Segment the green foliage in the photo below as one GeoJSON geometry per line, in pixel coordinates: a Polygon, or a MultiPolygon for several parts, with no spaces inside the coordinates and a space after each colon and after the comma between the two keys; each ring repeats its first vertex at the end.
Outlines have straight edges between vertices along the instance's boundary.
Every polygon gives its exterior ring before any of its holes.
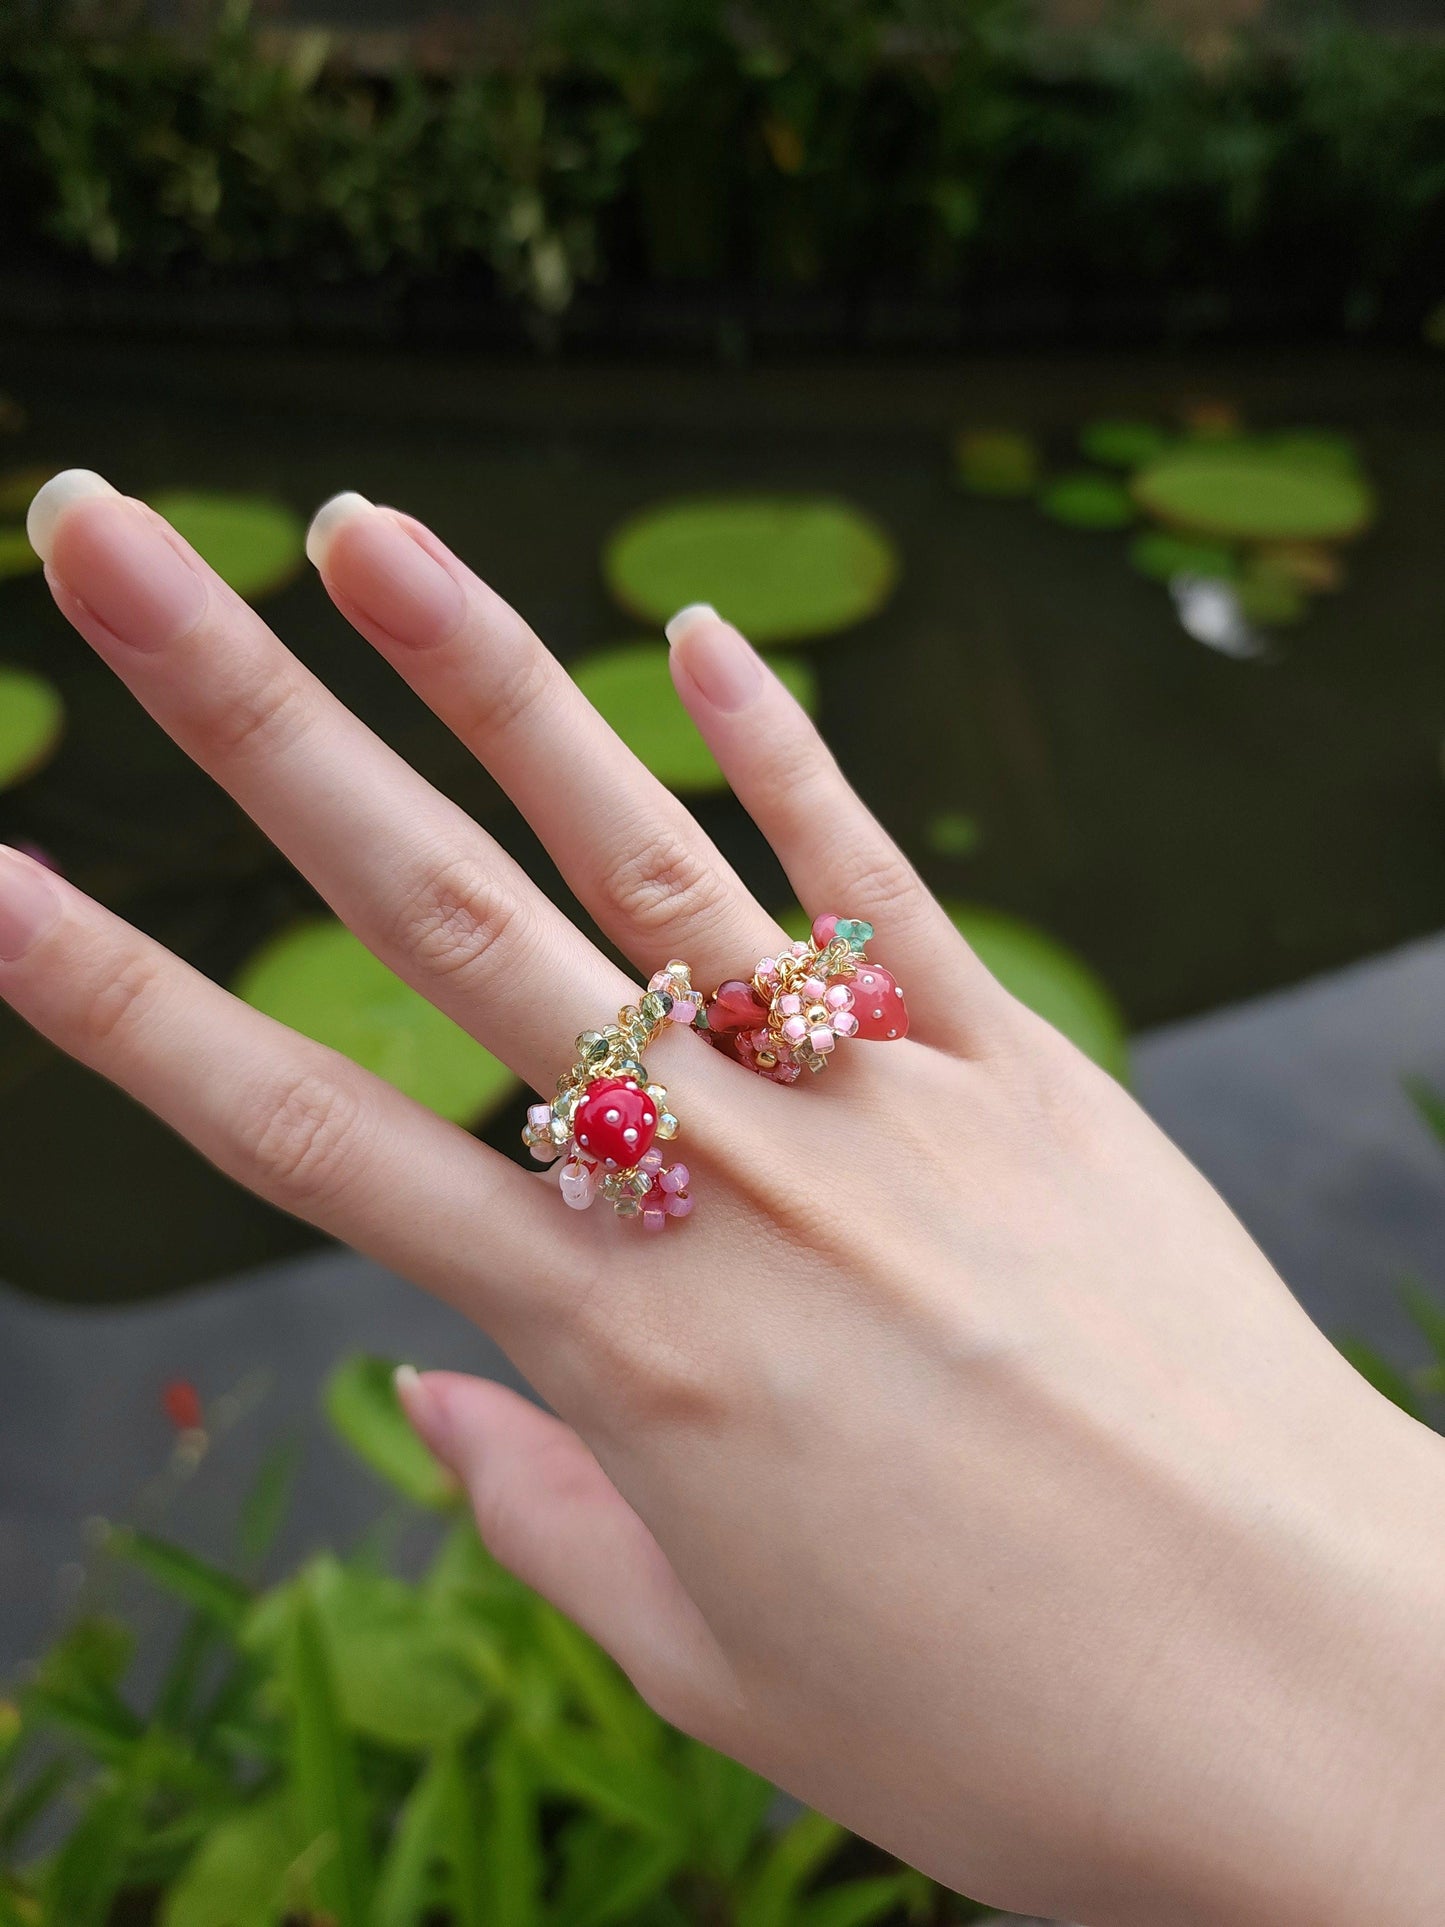
{"type": "Polygon", "coordinates": [[[975,430],[962,432],[956,439],[954,451],[957,474],[961,486],[971,494],[1002,499],[1026,498],[1034,494],[1038,484],[1039,450],[1032,438],[1018,431],[1002,430],[975,430]]]}
{"type": "Polygon", "coordinates": [[[1136,518],[1136,508],[1128,490],[1111,476],[1096,471],[1077,471],[1057,478],[1046,485],[1039,494],[1039,505],[1047,515],[1069,527],[1094,531],[1112,531],[1128,527],[1136,518]]]}
{"type": "Polygon", "coordinates": [[[899,570],[896,552],[884,530],[850,503],[826,498],[740,495],[702,498],[659,505],[633,518],[610,537],[603,554],[604,575],[615,598],[630,614],[662,624],[686,604],[709,602],[759,646],[826,635],[875,614],[891,593],[899,570]]]}
{"type": "MultiPolygon", "coordinates": [[[[750,1772],[666,1727],[590,1640],[489,1559],[469,1520],[454,1518],[418,1582],[378,1571],[372,1557],[321,1555],[263,1594],[181,1549],[130,1531],[112,1531],[107,1546],[191,1612],[161,1684],[145,1699],[130,1677],[132,1642],[118,1622],[88,1618],[71,1627],[13,1706],[0,1705],[0,1918],[91,1927],[152,1920],[160,1927],[278,1927],[301,1918],[354,1927],[834,1927],[966,1920],[976,1912],[809,1813],[775,1826],[772,1789],[750,1772]],[[208,1664],[196,1670],[189,1649],[202,1628],[208,1664]],[[174,1680],[193,1672],[195,1690],[177,1695],[174,1680]],[[56,1819],[74,1820],[56,1848],[56,1819]],[[32,1835],[53,1843],[26,1857],[32,1835]]],[[[360,1359],[338,1368],[325,1402],[349,1444],[386,1423],[375,1387],[390,1384],[390,1366],[360,1359]],[[336,1390],[368,1386],[365,1425],[336,1390]]],[[[373,1440],[364,1453],[406,1503],[416,1494],[415,1468],[373,1440]]],[[[274,1469],[266,1471],[264,1513],[274,1517],[274,1469]]]]}
{"type": "Polygon", "coordinates": [[[1356,326],[1401,297],[1418,327],[1436,302],[1445,203],[1445,49],[1426,38],[1375,36],[1335,19],[1303,23],[1288,37],[1252,28],[1198,59],[1131,9],[1086,38],[1042,26],[1024,0],[799,0],[787,7],[704,5],[692,0],[560,0],[531,11],[531,30],[477,39],[447,66],[369,76],[317,32],[260,38],[241,4],[188,11],[212,26],[170,39],[148,28],[141,7],[97,8],[56,0],[45,8],[10,8],[0,47],[0,224],[13,244],[154,276],[197,270],[236,281],[270,267],[290,286],[381,277],[392,290],[422,279],[499,291],[544,319],[562,314],[586,282],[823,289],[901,296],[1036,290],[1040,258],[1063,288],[1149,289],[1176,306],[1201,285],[1250,300],[1265,283],[1356,326]]]}
{"type": "Polygon", "coordinates": [[[0,790],[13,786],[36,772],[52,756],[64,729],[64,707],[59,693],[47,680],[32,672],[0,663],[0,790]]]}
{"type": "Polygon", "coordinates": [[[237,995],[268,1015],[337,1050],[443,1116],[462,1123],[475,1124],[497,1107],[513,1089],[512,1073],[417,992],[393,975],[341,922],[315,918],[295,925],[270,938],[241,970],[234,986],[237,995]]]}
{"type": "Polygon", "coordinates": [[[1109,992],[1083,960],[1059,942],[1021,920],[995,910],[973,905],[947,905],[952,921],[989,970],[1022,1002],[1049,1022],[1112,1075],[1126,1080],[1128,1072],[1127,1035],[1123,1017],[1109,992]]]}
{"type": "Polygon", "coordinates": [[[1319,541],[1343,539],[1360,533],[1373,520],[1374,504],[1370,488],[1338,443],[1295,437],[1281,440],[1239,439],[1213,445],[1199,444],[1166,453],[1135,475],[1132,490],[1141,507],[1167,526],[1201,536],[1231,541],[1319,541]]]}

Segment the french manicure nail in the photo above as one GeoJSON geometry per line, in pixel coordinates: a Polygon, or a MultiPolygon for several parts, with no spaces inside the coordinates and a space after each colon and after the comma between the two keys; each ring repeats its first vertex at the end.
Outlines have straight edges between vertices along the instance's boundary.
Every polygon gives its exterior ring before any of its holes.
{"type": "Polygon", "coordinates": [[[341,597],[392,640],[412,648],[426,648],[448,640],[461,627],[467,599],[460,583],[392,512],[378,508],[358,493],[346,492],[331,499],[317,513],[307,537],[307,555],[341,597]],[[343,549],[337,546],[343,532],[356,530],[343,549]]]}
{"type": "Polygon", "coordinates": [[[701,696],[716,709],[727,714],[741,710],[755,698],[763,686],[763,664],[754,649],[735,628],[720,619],[708,605],[692,605],[673,618],[666,628],[669,642],[701,696]]]}
{"type": "Polygon", "coordinates": [[[72,468],[59,473],[43,484],[32,499],[27,513],[26,530],[31,547],[44,563],[50,563],[56,527],[63,513],[77,501],[98,496],[115,496],[119,492],[97,472],[81,468],[72,468]]]}
{"type": "Polygon", "coordinates": [[[46,870],[28,858],[5,846],[0,846],[0,962],[15,962],[22,958],[59,919],[62,907],[60,895],[46,870]]]}
{"type": "Polygon", "coordinates": [[[142,504],[122,496],[101,477],[85,470],[68,470],[46,483],[31,503],[27,525],[32,543],[57,581],[86,607],[114,637],[141,651],[159,650],[193,631],[200,623],[210,592],[197,557],[172,543],[159,517],[142,504]],[[85,500],[114,504],[106,513],[89,516],[56,551],[63,518],[85,500]]]}
{"type": "Polygon", "coordinates": [[[685,606],[676,613],[665,626],[664,633],[670,645],[676,645],[690,628],[701,622],[718,620],[718,612],[711,604],[700,602],[685,606]]]}
{"type": "Polygon", "coordinates": [[[343,526],[355,517],[374,510],[374,503],[356,491],[343,491],[331,497],[319,507],[312,519],[306,537],[305,546],[307,557],[318,571],[324,572],[332,544],[343,526]]]}

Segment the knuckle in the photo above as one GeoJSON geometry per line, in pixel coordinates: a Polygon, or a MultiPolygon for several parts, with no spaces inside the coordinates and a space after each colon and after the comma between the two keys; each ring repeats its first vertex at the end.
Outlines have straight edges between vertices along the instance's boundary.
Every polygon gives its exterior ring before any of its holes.
{"type": "Polygon", "coordinates": [[[271,755],[301,734],[309,708],[303,685],[285,666],[228,691],[200,720],[200,733],[208,750],[230,759],[260,751],[271,755]]]}
{"type": "Polygon", "coordinates": [[[503,954],[512,938],[521,907],[491,877],[470,862],[458,861],[443,863],[427,875],[411,895],[401,915],[396,935],[397,948],[422,966],[430,977],[466,980],[495,961],[491,953],[503,954]]]}
{"type": "Polygon", "coordinates": [[[159,992],[162,963],[148,954],[137,954],[123,959],[115,970],[96,986],[84,1005],[81,1017],[81,1031],[84,1044],[97,1051],[113,1047],[126,1029],[134,1026],[141,1014],[155,999],[159,992]]]}
{"type": "Polygon", "coordinates": [[[696,1350],[684,1343],[680,1334],[648,1322],[638,1308],[628,1315],[614,1302],[609,1306],[603,1329],[591,1332],[586,1347],[590,1368],[611,1412],[631,1431],[640,1427],[695,1434],[714,1431],[724,1415],[724,1400],[718,1376],[696,1350]]]}
{"type": "Polygon", "coordinates": [[[677,829],[665,827],[646,834],[639,843],[629,843],[607,866],[601,883],[605,898],[636,933],[646,938],[713,921],[723,910],[727,883],[699,850],[677,829]]]}
{"type": "Polygon", "coordinates": [[[343,1188],[351,1165],[358,1105],[343,1085],[310,1070],[265,1093],[257,1102],[248,1137],[257,1190],[288,1205],[313,1204],[334,1196],[343,1188]]]}
{"type": "Polygon", "coordinates": [[[504,734],[535,709],[544,699],[553,682],[552,665],[536,643],[529,638],[530,646],[524,647],[510,668],[493,677],[462,719],[457,732],[463,741],[474,744],[504,734]]]}
{"type": "Polygon", "coordinates": [[[887,844],[866,859],[850,886],[850,895],[881,928],[896,929],[915,904],[922,886],[915,870],[904,854],[893,845],[887,844]]]}

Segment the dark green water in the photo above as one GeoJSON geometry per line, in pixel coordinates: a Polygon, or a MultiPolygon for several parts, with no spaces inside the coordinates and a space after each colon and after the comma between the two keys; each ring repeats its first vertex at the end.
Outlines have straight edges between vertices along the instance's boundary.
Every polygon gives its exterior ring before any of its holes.
{"type": "MultiPolygon", "coordinates": [[[[0,384],[27,404],[30,427],[0,449],[5,464],[94,465],[135,494],[181,485],[267,491],[305,511],[342,486],[403,506],[429,521],[522,609],[564,658],[636,633],[608,604],[596,565],[601,539],[631,509],[677,492],[756,486],[844,493],[875,514],[900,544],[903,583],[879,619],[810,651],[821,674],[821,721],[847,769],[942,893],[1015,910],[1075,946],[1111,986],[1136,1028],[1183,1016],[1353,960],[1445,923],[1445,545],[1445,365],[1438,359],[1333,353],[797,365],[750,371],[584,366],[33,340],[0,346],[0,384]],[[1167,415],[1200,396],[1237,403],[1252,424],[1337,426],[1356,435],[1382,498],[1379,525],[1349,552],[1346,588],[1317,602],[1268,664],[1229,661],[1184,637],[1164,590],[1131,574],[1121,537],[1070,533],[1026,506],[964,499],[951,483],[947,443],[960,424],[1030,428],[1063,453],[1080,423],[1098,414],[1167,415]],[[976,817],[983,840],[966,858],[931,854],[925,828],[942,811],[976,817]]],[[[0,655],[41,668],[64,688],[73,720],[63,753],[40,778],[0,799],[0,837],[38,841],[79,881],[217,976],[228,976],[265,933],[309,905],[309,894],[235,810],[192,770],[70,633],[34,579],[0,587],[0,655]]],[[[293,1249],[303,1235],[214,1176],[134,1108],[0,1020],[0,1277],[58,1297],[101,1298],[170,1289],[293,1249]]],[[[263,605],[270,621],[345,698],[553,884],[550,869],[508,804],[338,617],[308,574],[263,605]]],[[[787,900],[776,868],[731,800],[714,798],[699,813],[768,901],[787,900]]],[[[488,1134],[509,1143],[513,1117],[488,1134]]]]}

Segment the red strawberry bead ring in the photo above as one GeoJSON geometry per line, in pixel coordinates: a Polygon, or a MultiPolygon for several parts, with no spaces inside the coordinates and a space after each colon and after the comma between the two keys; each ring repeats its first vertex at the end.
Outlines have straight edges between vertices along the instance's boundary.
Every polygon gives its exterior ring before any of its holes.
{"type": "Polygon", "coordinates": [[[530,1105],[521,1138],[535,1159],[546,1164],[565,1156],[559,1176],[562,1200],[573,1209],[587,1209],[600,1194],[622,1217],[639,1218],[645,1230],[663,1231],[669,1218],[683,1218],[693,1209],[686,1164],[665,1164],[656,1142],[674,1139],[680,1126],[668,1107],[665,1087],[650,1081],[641,1056],[669,1022],[701,1027],[701,997],[692,987],[688,965],[675,960],[654,976],[644,997],[620,1011],[614,1024],[578,1036],[574,1065],[558,1081],[555,1099],[530,1105]]]}
{"type": "Polygon", "coordinates": [[[866,946],[875,933],[868,922],[829,914],[815,919],[810,938],[758,963],[751,981],[730,980],[719,986],[705,1007],[706,1031],[712,1042],[761,1075],[781,1083],[793,1083],[803,1070],[822,1071],[840,1038],[895,1040],[908,1034],[908,1015],[903,993],[889,971],[867,960],[866,946]]]}

